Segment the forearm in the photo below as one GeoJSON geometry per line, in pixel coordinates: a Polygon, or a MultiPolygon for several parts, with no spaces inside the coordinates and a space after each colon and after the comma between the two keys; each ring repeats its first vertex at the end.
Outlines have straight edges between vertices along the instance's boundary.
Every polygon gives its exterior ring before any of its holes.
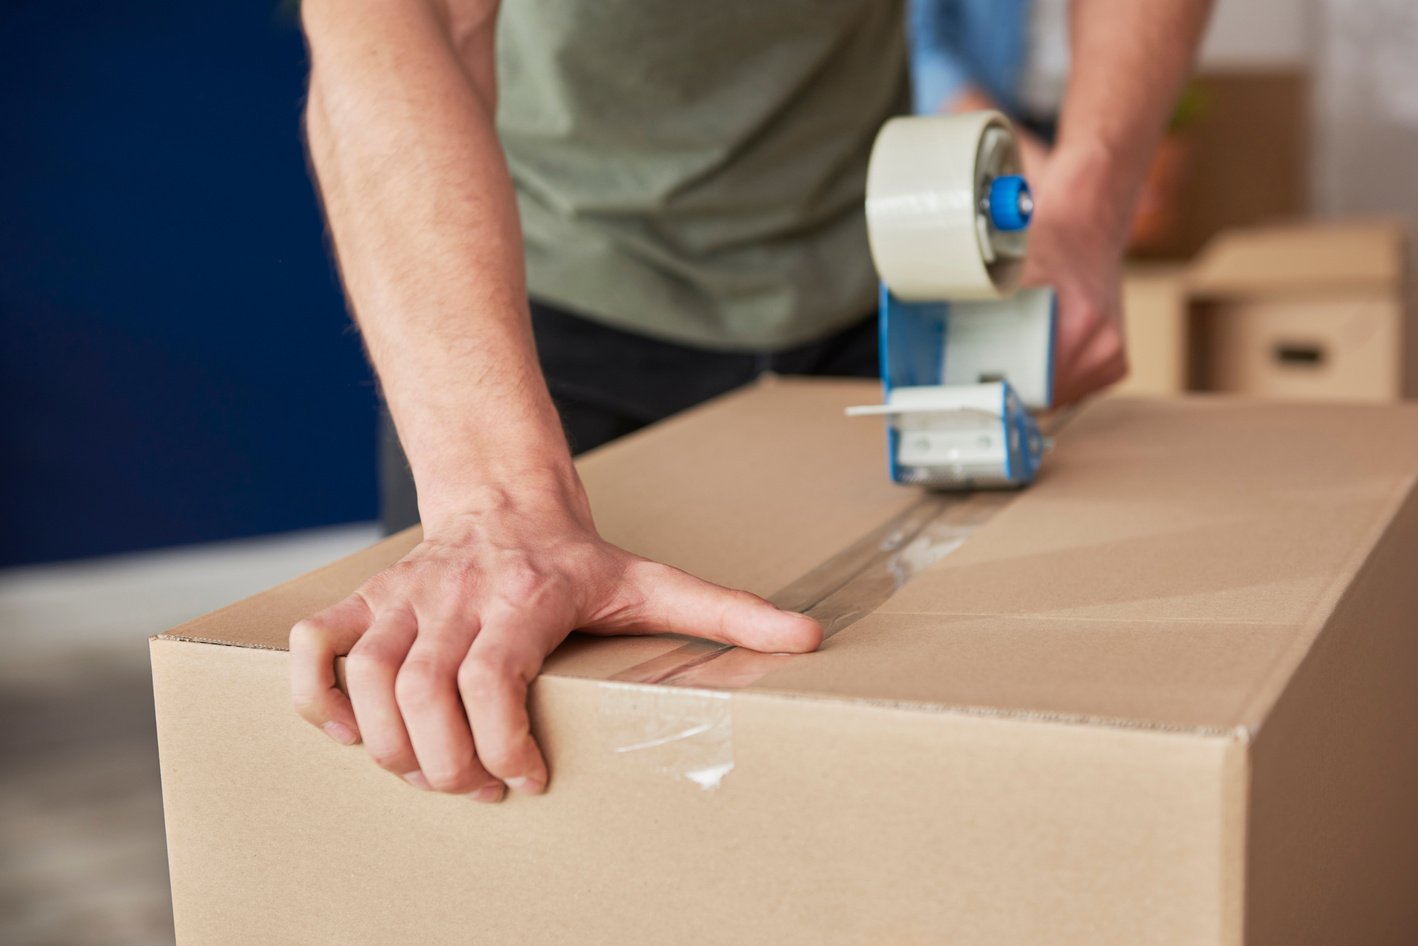
{"type": "Polygon", "coordinates": [[[1119,237],[1126,232],[1130,211],[1152,155],[1190,68],[1211,7],[1211,0],[1151,0],[1145,4],[1110,0],[1073,0],[1070,13],[1071,69],[1061,117],[1057,149],[1094,168],[1100,221],[1119,237]]]}
{"type": "Polygon", "coordinates": [[[561,428],[537,364],[527,308],[521,237],[513,188],[496,135],[493,54],[494,3],[488,3],[465,23],[452,24],[442,12],[419,0],[389,3],[307,0],[302,11],[313,58],[306,123],[309,146],[349,298],[413,469],[425,520],[456,514],[460,505],[516,485],[575,492],[576,482],[561,428]]]}

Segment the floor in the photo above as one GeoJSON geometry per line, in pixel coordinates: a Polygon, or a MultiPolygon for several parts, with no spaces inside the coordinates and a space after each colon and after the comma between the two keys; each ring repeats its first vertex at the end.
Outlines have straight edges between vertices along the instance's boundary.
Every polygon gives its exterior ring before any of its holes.
{"type": "Polygon", "coordinates": [[[159,946],[173,942],[146,637],[364,546],[377,536],[370,523],[279,536],[83,562],[0,571],[0,820],[0,942],[8,946],[159,946]]]}

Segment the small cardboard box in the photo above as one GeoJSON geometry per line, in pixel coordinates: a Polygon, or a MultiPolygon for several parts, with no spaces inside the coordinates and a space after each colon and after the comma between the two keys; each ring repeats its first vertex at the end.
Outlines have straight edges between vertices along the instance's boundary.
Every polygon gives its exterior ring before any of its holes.
{"type": "Polygon", "coordinates": [[[1299,226],[1277,226],[1235,231],[1213,241],[1188,271],[1187,288],[1195,313],[1192,327],[1196,335],[1194,386],[1201,389],[1311,400],[1392,400],[1405,396],[1405,232],[1401,224],[1378,222],[1299,226]]]}
{"type": "Polygon", "coordinates": [[[1189,301],[1186,292],[1186,268],[1179,264],[1130,264],[1125,271],[1123,279],[1123,319],[1129,366],[1128,376],[1112,388],[1110,393],[1128,395],[1176,395],[1186,391],[1191,380],[1189,363],[1190,323],[1189,301]]]}
{"type": "Polygon", "coordinates": [[[1131,372],[1115,391],[1126,394],[1172,394],[1187,390],[1214,391],[1299,400],[1386,401],[1418,395],[1418,358],[1412,355],[1415,332],[1407,318],[1406,231],[1401,223],[1389,221],[1313,222],[1232,230],[1214,239],[1190,266],[1132,265],[1124,276],[1124,315],[1131,372]]]}
{"type": "Polygon", "coordinates": [[[886,482],[879,425],[841,417],[844,407],[876,398],[871,383],[778,382],[739,392],[591,454],[579,466],[608,539],[716,580],[810,609],[834,632],[818,653],[796,657],[717,649],[675,638],[570,639],[532,688],[533,724],[553,767],[549,794],[491,806],[416,791],[298,720],[288,705],[286,631],[296,619],[344,595],[416,541],[407,534],[153,639],[152,658],[177,935],[182,946],[444,943],[599,944],[956,944],[960,946],[1283,946],[1418,943],[1418,494],[1418,406],[1297,405],[1210,399],[1099,402],[1064,427],[1039,483],[1022,493],[937,498],[886,482]]]}

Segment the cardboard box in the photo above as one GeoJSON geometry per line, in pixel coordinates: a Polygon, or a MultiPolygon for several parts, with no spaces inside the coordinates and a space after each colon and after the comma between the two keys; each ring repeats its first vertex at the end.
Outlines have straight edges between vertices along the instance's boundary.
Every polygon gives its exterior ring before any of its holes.
{"type": "Polygon", "coordinates": [[[1290,65],[1249,68],[1206,69],[1194,79],[1199,112],[1192,124],[1180,131],[1179,185],[1169,234],[1139,250],[1152,259],[1188,260],[1216,235],[1231,229],[1302,215],[1309,205],[1309,180],[1311,80],[1306,69],[1290,65]]]}
{"type": "Polygon", "coordinates": [[[344,595],[415,541],[408,534],[153,639],[152,654],[176,924],[182,946],[444,943],[926,944],[1136,946],[1418,943],[1418,598],[1418,406],[1295,405],[1212,399],[1099,402],[1063,428],[1040,481],[1026,492],[940,499],[886,482],[880,426],[841,413],[878,396],[874,384],[778,381],[736,393],[587,456],[579,465],[608,538],[714,579],[808,607],[837,631],[817,654],[795,657],[721,651],[675,638],[573,639],[553,656],[532,692],[533,723],[553,766],[550,793],[489,806],[415,791],[297,719],[288,705],[286,631],[296,619],[344,595]]]}
{"type": "Polygon", "coordinates": [[[1408,323],[1405,226],[1394,220],[1300,222],[1232,230],[1212,240],[1194,262],[1186,266],[1131,264],[1124,274],[1124,316],[1131,372],[1115,393],[1156,395],[1195,390],[1308,400],[1388,401],[1418,394],[1418,360],[1413,344],[1418,335],[1408,323]]]}
{"type": "Polygon", "coordinates": [[[1202,389],[1301,399],[1352,400],[1393,400],[1412,391],[1405,377],[1406,296],[1404,227],[1396,222],[1376,221],[1266,227],[1235,231],[1213,241],[1190,269],[1187,289],[1196,313],[1192,328],[1197,334],[1194,386],[1202,389]]]}
{"type": "Polygon", "coordinates": [[[1189,354],[1190,336],[1190,313],[1186,287],[1186,267],[1174,264],[1131,264],[1126,268],[1123,278],[1123,308],[1124,328],[1129,364],[1129,375],[1112,389],[1112,394],[1131,395],[1176,395],[1186,391],[1190,382],[1189,354]]]}

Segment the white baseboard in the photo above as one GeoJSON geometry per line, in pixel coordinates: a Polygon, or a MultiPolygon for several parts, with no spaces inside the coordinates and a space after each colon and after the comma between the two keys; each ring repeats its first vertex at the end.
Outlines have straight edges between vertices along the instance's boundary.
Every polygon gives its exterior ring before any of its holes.
{"type": "Polygon", "coordinates": [[[0,663],[10,666],[98,649],[145,651],[146,637],[293,577],[366,546],[380,536],[376,523],[356,523],[276,535],[121,555],[104,558],[0,570],[0,663]]]}

